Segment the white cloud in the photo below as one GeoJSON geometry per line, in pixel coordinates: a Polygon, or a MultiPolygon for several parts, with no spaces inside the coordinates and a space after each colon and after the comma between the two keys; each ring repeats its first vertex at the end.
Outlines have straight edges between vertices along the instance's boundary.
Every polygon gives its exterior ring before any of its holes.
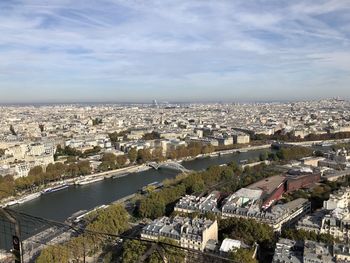
{"type": "MultiPolygon", "coordinates": [[[[248,79],[257,74],[264,76],[265,89],[275,89],[275,85],[267,82],[277,76],[297,79],[286,81],[286,85],[296,84],[303,71],[308,71],[315,84],[320,78],[320,72],[348,71],[350,65],[349,32],[347,26],[350,20],[333,21],[335,13],[350,9],[346,1],[323,1],[319,3],[300,1],[283,1],[284,4],[261,1],[184,1],[111,1],[53,0],[45,4],[38,0],[23,1],[6,7],[0,13],[0,90],[3,83],[19,86],[24,79],[33,85],[44,80],[48,87],[58,79],[66,80],[66,85],[71,85],[76,81],[93,81],[93,86],[99,80],[112,88],[121,81],[131,85],[140,86],[151,82],[154,87],[171,87],[163,84],[171,81],[183,86],[191,85],[207,87],[207,92],[202,96],[210,96],[209,88],[221,85],[229,89],[229,81],[240,81],[240,86],[260,84],[262,80],[248,79]],[[245,78],[237,80],[237,74],[245,78]]],[[[338,73],[337,77],[343,86],[346,77],[338,73]]]]}

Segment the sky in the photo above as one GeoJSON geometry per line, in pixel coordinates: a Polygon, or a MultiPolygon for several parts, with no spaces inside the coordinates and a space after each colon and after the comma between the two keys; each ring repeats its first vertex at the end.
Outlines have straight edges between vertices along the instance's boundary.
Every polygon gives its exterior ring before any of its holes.
{"type": "Polygon", "coordinates": [[[200,0],[196,1],[186,0],[139,0],[0,0],[0,103],[27,102],[147,102],[153,99],[171,101],[263,101],[316,99],[339,96],[350,100],[350,0],[227,0],[200,0]]]}

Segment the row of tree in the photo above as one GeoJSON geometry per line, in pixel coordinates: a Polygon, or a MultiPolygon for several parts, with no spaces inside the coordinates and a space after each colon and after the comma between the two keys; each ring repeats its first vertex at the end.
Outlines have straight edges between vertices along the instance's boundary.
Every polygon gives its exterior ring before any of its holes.
{"type": "Polygon", "coordinates": [[[293,240],[298,240],[303,241],[307,240],[319,242],[327,244],[332,244],[336,241],[332,235],[328,234],[321,234],[309,231],[302,230],[298,230],[289,228],[284,230],[283,231],[281,237],[293,240]]]}
{"type": "Polygon", "coordinates": [[[290,147],[283,147],[278,151],[277,151],[276,155],[278,159],[286,161],[295,160],[297,160],[304,157],[311,156],[313,155],[313,151],[312,149],[308,147],[297,146],[294,146],[290,147]]]}
{"type": "Polygon", "coordinates": [[[288,142],[294,142],[311,141],[328,140],[341,139],[350,138],[350,132],[327,133],[321,134],[312,134],[314,133],[309,134],[303,138],[299,136],[294,136],[294,134],[290,132],[284,133],[280,131],[279,131],[272,135],[257,134],[252,136],[253,141],[254,140],[261,140],[265,141],[274,140],[288,142]]]}
{"type": "Polygon", "coordinates": [[[32,168],[29,172],[28,176],[15,179],[14,180],[13,176],[8,175],[4,177],[0,177],[0,199],[16,194],[16,192],[24,190],[33,189],[51,182],[61,180],[64,178],[70,178],[87,175],[91,173],[91,169],[89,161],[77,161],[79,162],[65,164],[63,163],[52,163],[47,166],[45,172],[41,166],[36,166],[32,168]]]}
{"type": "Polygon", "coordinates": [[[164,161],[167,159],[173,159],[171,160],[181,159],[187,157],[194,157],[200,154],[205,154],[213,152],[216,149],[210,145],[203,145],[199,143],[191,143],[187,146],[180,146],[168,151],[164,157],[163,153],[163,149],[159,147],[152,150],[150,149],[142,149],[136,150],[136,148],[131,148],[128,153],[127,156],[131,164],[136,162],[140,164],[152,161],[158,161],[156,162],[164,161]]]}
{"type": "Polygon", "coordinates": [[[114,235],[117,235],[122,233],[128,229],[128,214],[124,207],[118,204],[114,204],[104,209],[94,213],[89,216],[90,222],[86,227],[86,231],[84,233],[77,236],[62,244],[48,246],[42,250],[40,255],[35,262],[40,263],[72,262],[82,262],[85,257],[90,256],[103,251],[108,245],[112,244],[115,240],[107,235],[97,233],[106,233],[114,235]]]}
{"type": "Polygon", "coordinates": [[[124,166],[127,163],[128,159],[126,155],[122,155],[116,156],[115,154],[111,153],[106,153],[102,156],[101,161],[101,163],[98,168],[99,171],[106,171],[120,168],[124,166]]]}

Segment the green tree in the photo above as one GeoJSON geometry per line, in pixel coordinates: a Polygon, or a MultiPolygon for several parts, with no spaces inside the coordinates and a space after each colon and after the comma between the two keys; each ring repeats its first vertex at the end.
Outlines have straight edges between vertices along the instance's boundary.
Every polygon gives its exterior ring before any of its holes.
{"type": "Polygon", "coordinates": [[[273,229],[269,226],[265,224],[260,223],[252,219],[232,218],[228,219],[224,219],[219,221],[219,232],[222,238],[227,237],[234,239],[242,240],[242,241],[251,246],[257,241],[260,245],[267,246],[273,246],[274,238],[274,234],[273,229]]]}
{"type": "Polygon", "coordinates": [[[308,240],[325,243],[328,244],[333,244],[334,240],[335,241],[334,237],[329,234],[318,234],[314,232],[309,231],[292,229],[288,228],[283,231],[281,236],[285,238],[291,239],[294,240],[299,240],[303,241],[308,240]]]}
{"type": "Polygon", "coordinates": [[[260,161],[264,161],[268,159],[268,154],[265,150],[264,152],[260,153],[259,158],[260,161]]]}
{"type": "Polygon", "coordinates": [[[56,245],[54,246],[49,246],[43,249],[41,252],[40,256],[36,259],[36,263],[55,263],[60,262],[64,263],[65,262],[69,262],[69,251],[65,246],[61,245],[56,245]]]}
{"type": "Polygon", "coordinates": [[[247,263],[257,263],[257,260],[253,258],[253,251],[248,249],[239,248],[234,251],[231,251],[229,254],[229,258],[233,260],[234,262],[247,263]]]}
{"type": "Polygon", "coordinates": [[[128,240],[124,242],[123,243],[123,244],[122,263],[134,263],[138,261],[140,257],[144,254],[147,248],[148,247],[141,242],[142,241],[134,240],[128,240]]]}

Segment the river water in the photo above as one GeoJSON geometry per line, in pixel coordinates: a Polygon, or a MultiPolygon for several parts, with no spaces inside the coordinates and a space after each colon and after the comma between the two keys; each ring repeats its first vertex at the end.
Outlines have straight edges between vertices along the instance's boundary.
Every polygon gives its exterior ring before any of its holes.
{"type": "MultiPolygon", "coordinates": [[[[167,178],[174,178],[179,172],[167,169],[154,170],[152,169],[136,173],[132,173],[120,178],[113,179],[111,178],[92,184],[83,186],[73,186],[67,189],[52,193],[47,194],[18,206],[12,208],[16,210],[40,217],[51,219],[57,221],[63,221],[74,213],[80,210],[88,210],[100,205],[110,203],[131,194],[135,193],[144,186],[148,184],[156,181],[160,182],[167,178]]],[[[256,150],[245,152],[213,157],[209,157],[182,162],[182,165],[188,169],[193,170],[202,170],[214,165],[226,164],[232,161],[238,162],[242,160],[253,159],[259,158],[260,153],[269,150],[256,150]]]]}

